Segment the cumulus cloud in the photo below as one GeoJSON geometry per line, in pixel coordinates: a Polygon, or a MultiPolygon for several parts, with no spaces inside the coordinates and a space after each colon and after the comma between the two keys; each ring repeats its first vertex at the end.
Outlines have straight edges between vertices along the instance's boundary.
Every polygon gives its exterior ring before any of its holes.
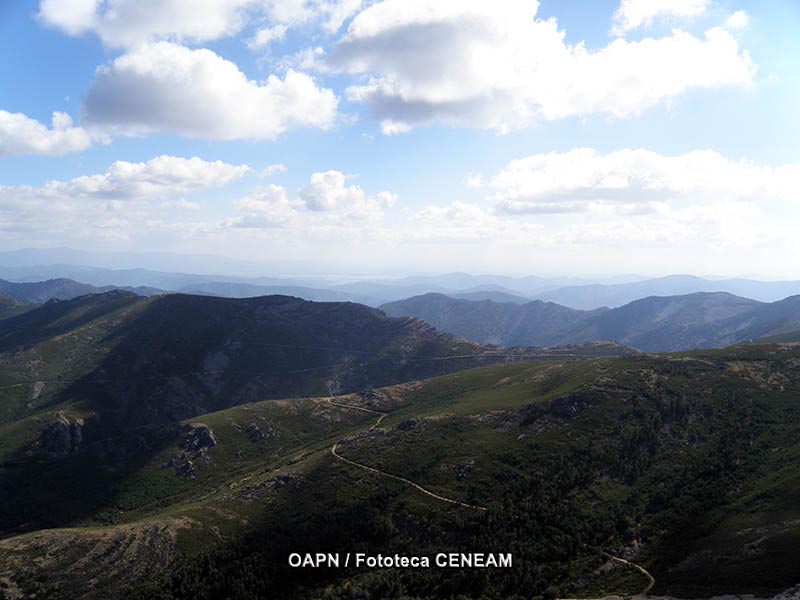
{"type": "Polygon", "coordinates": [[[167,39],[200,42],[212,40],[238,33],[247,22],[246,10],[254,4],[253,0],[106,0],[41,0],[38,15],[43,23],[58,28],[71,35],[93,32],[107,45],[115,47],[129,46],[146,41],[167,39]]]}
{"type": "Polygon", "coordinates": [[[59,112],[53,113],[51,128],[21,113],[12,113],[0,109],[0,157],[20,155],[34,155],[59,156],[70,153],[82,151],[90,147],[92,143],[92,139],[88,132],[81,127],[74,126],[71,117],[65,113],[59,112]]]}
{"type": "Polygon", "coordinates": [[[252,50],[264,48],[269,46],[273,43],[283,41],[285,38],[288,27],[282,24],[272,26],[266,27],[258,30],[252,38],[247,41],[248,47],[252,50]]]}
{"type": "Polygon", "coordinates": [[[285,164],[279,163],[274,164],[270,164],[260,172],[260,177],[269,177],[273,175],[278,174],[284,173],[288,170],[285,164]]]}
{"type": "Polygon", "coordinates": [[[383,217],[385,210],[394,207],[398,199],[398,195],[384,190],[370,197],[361,187],[347,184],[347,177],[339,171],[332,170],[312,174],[308,184],[299,188],[293,197],[283,186],[271,184],[255,190],[234,202],[234,206],[241,215],[224,221],[222,226],[254,229],[282,227],[288,231],[303,232],[327,230],[366,220],[374,221],[383,217]]]}
{"type": "Polygon", "coordinates": [[[499,4],[476,0],[383,0],[364,9],[352,20],[343,38],[335,45],[327,59],[328,68],[362,77],[364,81],[347,89],[349,100],[365,104],[388,135],[406,131],[413,126],[434,121],[454,126],[492,128],[502,132],[541,121],[602,113],[616,117],[634,116],[689,89],[749,84],[755,68],[734,37],[723,28],[711,28],[701,38],[676,30],[669,37],[631,41],[619,38],[599,50],[588,50],[583,44],[568,45],[554,19],[536,19],[538,4],[535,0],[508,0],[499,4]]]}
{"type": "Polygon", "coordinates": [[[279,227],[285,224],[295,216],[302,203],[290,200],[286,189],[281,186],[270,184],[264,188],[253,192],[235,201],[234,206],[243,216],[228,220],[224,225],[248,228],[266,228],[279,227]]]}
{"type": "Polygon", "coordinates": [[[246,139],[257,140],[273,140],[290,128],[301,127],[330,128],[336,119],[338,100],[332,90],[320,88],[312,78],[290,69],[283,78],[273,75],[263,82],[248,80],[235,64],[206,49],[193,50],[167,41],[141,46],[115,59],[111,64],[98,68],[84,106],[86,124],[116,133],[136,135],[151,132],[171,132],[188,137],[222,140],[246,139]]]}
{"type": "Polygon", "coordinates": [[[749,25],[750,18],[747,12],[742,10],[740,10],[731,14],[725,21],[725,27],[732,30],[740,30],[745,28],[749,25]]]}
{"type": "Polygon", "coordinates": [[[346,176],[339,171],[332,170],[315,174],[311,176],[310,184],[301,188],[298,192],[299,197],[304,203],[307,210],[330,213],[361,219],[368,218],[376,218],[382,216],[384,209],[393,207],[397,200],[397,195],[390,192],[382,192],[369,198],[361,187],[354,185],[346,186],[346,176]]]}
{"type": "Polygon", "coordinates": [[[617,35],[622,35],[626,32],[651,25],[656,19],[685,19],[699,16],[706,12],[712,0],[621,0],[620,4],[613,17],[614,25],[613,32],[617,35]]]}
{"type": "Polygon", "coordinates": [[[159,200],[164,208],[196,208],[195,204],[183,199],[183,195],[224,186],[242,178],[250,169],[245,165],[235,165],[217,161],[206,161],[199,158],[183,158],[164,155],[139,163],[115,161],[105,173],[83,176],[66,181],[54,180],[39,186],[0,186],[0,229],[5,232],[24,231],[46,237],[55,233],[66,237],[95,235],[123,239],[131,232],[139,233],[148,230],[144,222],[159,200]]]}
{"type": "Polygon", "coordinates": [[[50,181],[39,187],[27,186],[0,186],[0,193],[5,199],[16,195],[33,198],[46,198],[57,202],[66,199],[90,198],[112,200],[141,199],[159,199],[206,189],[224,186],[243,177],[250,169],[247,165],[234,165],[218,161],[206,161],[196,157],[190,159],[163,155],[145,162],[135,163],[123,161],[115,161],[105,173],[78,177],[68,181],[50,181]]]}
{"type": "Polygon", "coordinates": [[[271,25],[260,30],[251,41],[255,49],[283,36],[288,26],[317,22],[327,33],[334,33],[340,29],[343,23],[363,6],[363,0],[44,0],[40,0],[38,16],[43,23],[61,30],[70,35],[80,35],[92,31],[107,45],[113,47],[131,47],[143,42],[168,41],[199,43],[236,35],[254,21],[265,21],[271,25]]]}
{"type": "Polygon", "coordinates": [[[642,149],[627,149],[605,154],[586,148],[560,153],[539,154],[512,161],[490,181],[490,185],[495,191],[493,199],[500,211],[515,213],[570,212],[597,209],[596,202],[633,208],[642,213],[651,212],[672,201],[686,200],[693,204],[706,204],[712,202],[759,202],[794,197],[800,185],[800,164],[790,164],[778,167],[761,166],[745,160],[733,161],[711,150],[699,150],[676,156],[668,156],[642,149]]]}

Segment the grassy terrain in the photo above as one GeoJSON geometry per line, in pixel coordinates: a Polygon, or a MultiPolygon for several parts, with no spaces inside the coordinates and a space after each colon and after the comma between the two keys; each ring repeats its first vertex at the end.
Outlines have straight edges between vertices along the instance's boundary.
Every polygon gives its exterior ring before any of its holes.
{"type": "MultiPolygon", "coordinates": [[[[159,438],[137,463],[108,463],[96,473],[76,456],[56,465],[44,461],[37,476],[66,482],[53,484],[53,499],[79,474],[90,474],[82,488],[85,510],[74,513],[59,529],[7,535],[0,545],[0,576],[24,594],[39,593],[51,598],[105,598],[136,582],[129,598],[435,598],[592,597],[607,593],[636,593],[644,587],[644,577],[634,569],[608,562],[606,552],[643,564],[656,578],[656,592],[694,598],[721,593],[775,593],[800,581],[800,572],[793,551],[800,538],[800,348],[775,345],[751,345],[731,349],[659,356],[514,362],[333,398],[289,399],[250,403],[190,419],[159,438]],[[333,551],[431,554],[441,550],[513,552],[515,567],[509,570],[291,570],[286,567],[288,552],[333,551]],[[404,483],[339,461],[329,453],[334,441],[346,458],[416,482],[439,495],[487,507],[486,513],[439,502],[404,483]],[[217,444],[193,456],[192,475],[178,473],[191,427],[202,424],[211,429],[217,444]],[[88,553],[98,557],[91,586],[79,562],[88,553]],[[96,498],[89,481],[105,477],[108,484],[96,498]],[[81,553],[55,551],[68,545],[81,553]],[[374,430],[378,413],[387,415],[374,430]]],[[[2,427],[7,457],[35,431],[33,416],[2,427]]]]}

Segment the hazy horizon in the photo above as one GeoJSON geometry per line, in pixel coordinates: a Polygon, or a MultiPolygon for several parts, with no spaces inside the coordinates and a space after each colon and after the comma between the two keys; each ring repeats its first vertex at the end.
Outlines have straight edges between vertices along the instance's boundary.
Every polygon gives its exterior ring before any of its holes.
{"type": "Polygon", "coordinates": [[[468,268],[433,268],[359,269],[357,265],[351,266],[287,260],[274,262],[242,259],[217,255],[163,252],[110,252],[102,253],[63,247],[28,248],[0,250],[0,267],[13,267],[23,270],[27,268],[67,266],[114,270],[142,269],[152,271],[207,275],[230,276],[246,278],[271,277],[284,279],[357,280],[394,280],[410,277],[439,277],[448,275],[461,274],[477,277],[507,277],[512,278],[539,277],[543,279],[580,280],[587,282],[620,283],[676,276],[688,276],[711,280],[724,279],[745,279],[765,282],[795,280],[791,278],[773,278],[755,273],[734,274],[694,272],[687,270],[675,272],[628,273],[620,272],[557,272],[523,268],[489,271],[472,270],[468,268]]]}

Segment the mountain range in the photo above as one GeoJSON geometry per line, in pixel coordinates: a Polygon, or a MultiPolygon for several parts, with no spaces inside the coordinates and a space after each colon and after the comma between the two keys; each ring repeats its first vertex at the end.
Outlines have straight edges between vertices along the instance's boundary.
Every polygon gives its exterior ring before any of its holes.
{"type": "Polygon", "coordinates": [[[391,316],[416,316],[436,327],[467,339],[487,344],[548,346],[585,343],[601,340],[610,340],[646,351],[660,352],[725,346],[762,337],[800,330],[800,296],[793,296],[774,303],[764,303],[722,292],[714,293],[699,293],[677,296],[642,298],[615,309],[577,310],[538,300],[525,304],[500,303],[489,300],[479,302],[453,298],[440,294],[428,294],[384,305],[380,308],[391,316]]]}
{"type": "Polygon", "coordinates": [[[250,297],[275,294],[296,296],[307,300],[326,301],[352,301],[373,307],[427,293],[442,293],[452,297],[476,300],[488,299],[521,304],[537,299],[580,310],[615,308],[645,297],[683,295],[700,292],[724,292],[764,302],[773,302],[800,293],[800,281],[762,281],[754,279],[672,275],[654,278],[634,274],[615,277],[520,276],[460,273],[385,277],[354,276],[292,263],[263,264],[198,256],[113,253],[100,255],[68,249],[29,249],[10,252],[0,252],[0,278],[19,283],[31,283],[54,279],[70,279],[105,290],[112,288],[133,289],[149,295],[155,291],[194,293],[227,297],[250,297]]]}
{"type": "Polygon", "coordinates": [[[141,296],[150,296],[165,293],[161,290],[144,286],[133,287],[127,286],[121,287],[110,285],[100,287],[75,281],[70,279],[62,278],[36,282],[12,282],[0,279],[0,294],[22,303],[35,304],[46,302],[51,299],[64,300],[72,299],[83,295],[101,293],[119,289],[131,292],[141,296]]]}

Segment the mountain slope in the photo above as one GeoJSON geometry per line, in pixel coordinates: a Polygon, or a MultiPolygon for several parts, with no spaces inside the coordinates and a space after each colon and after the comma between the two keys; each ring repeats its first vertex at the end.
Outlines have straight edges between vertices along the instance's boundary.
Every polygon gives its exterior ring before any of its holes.
{"type": "Polygon", "coordinates": [[[729,345],[748,338],[741,330],[754,314],[769,306],[756,301],[738,297],[725,293],[700,293],[681,296],[653,297],[635,301],[592,318],[572,329],[560,332],[563,340],[573,343],[604,339],[617,341],[647,351],[668,351],[729,345]]]}
{"type": "MultiPolygon", "coordinates": [[[[242,405],[187,421],[133,473],[119,473],[110,494],[99,498],[90,486],[83,490],[84,503],[94,507],[69,527],[9,536],[0,541],[0,576],[25,593],[53,599],[121,597],[138,600],[233,597],[243,600],[279,598],[511,598],[520,595],[586,598],[636,595],[648,583],[638,570],[609,559],[609,554],[645,567],[655,578],[654,594],[688,598],[751,593],[763,598],[791,587],[800,579],[800,568],[793,550],[800,541],[800,404],[799,350],[768,346],[747,346],[716,351],[582,361],[539,361],[492,366],[336,398],[289,399],[242,405]],[[502,569],[445,569],[289,568],[289,552],[355,552],[430,556],[443,552],[512,552],[513,566],[502,569]],[[484,510],[449,504],[439,498],[456,500],[484,510]]],[[[54,493],[55,508],[61,511],[64,498],[54,493]]],[[[5,515],[19,508],[6,501],[5,515]]]]}
{"type": "Polygon", "coordinates": [[[573,310],[556,304],[536,301],[524,304],[500,303],[489,300],[475,301],[454,298],[441,294],[426,294],[397,302],[381,305],[381,310],[392,316],[410,315],[421,318],[435,327],[467,339],[480,342],[508,346],[522,345],[547,346],[561,343],[560,332],[592,317],[594,313],[573,310]]]}
{"type": "Polygon", "coordinates": [[[11,376],[29,380],[60,379],[39,394],[40,400],[49,395],[52,402],[79,397],[91,398],[92,409],[106,416],[106,421],[119,423],[170,421],[258,399],[343,392],[419,378],[481,363],[482,347],[438,331],[419,320],[404,318],[394,319],[377,310],[350,303],[316,303],[280,296],[245,299],[227,299],[179,294],[145,298],[118,291],[60,302],[52,301],[38,309],[4,321],[0,329],[0,366],[11,376]]]}
{"type": "Polygon", "coordinates": [[[454,299],[438,294],[428,294],[381,306],[389,315],[416,315],[439,328],[464,338],[484,343],[548,346],[586,343],[607,340],[646,351],[663,352],[702,348],[721,347],[800,329],[800,295],[769,304],[720,292],[661,297],[648,297],[611,310],[579,311],[551,303],[536,301],[523,305],[454,299]]]}
{"type": "Polygon", "coordinates": [[[33,308],[34,306],[28,303],[16,299],[0,293],[0,320],[15,316],[33,308]]]}

